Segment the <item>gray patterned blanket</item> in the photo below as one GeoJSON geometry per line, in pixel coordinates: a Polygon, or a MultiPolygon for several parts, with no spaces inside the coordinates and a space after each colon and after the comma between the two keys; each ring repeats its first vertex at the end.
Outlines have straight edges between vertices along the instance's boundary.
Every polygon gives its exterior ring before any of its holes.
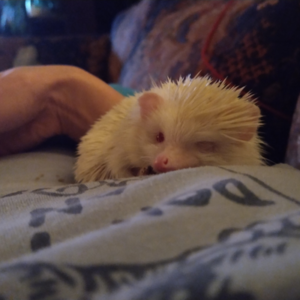
{"type": "Polygon", "coordinates": [[[45,150],[12,156],[0,160],[0,300],[7,300],[51,300],[77,299],[82,300],[192,300],[196,299],[223,300],[229,299],[240,300],[300,299],[300,172],[286,165],[279,165],[271,167],[203,167],[172,172],[165,174],[126,180],[94,182],[87,184],[74,184],[72,177],[73,153],[45,150]]]}

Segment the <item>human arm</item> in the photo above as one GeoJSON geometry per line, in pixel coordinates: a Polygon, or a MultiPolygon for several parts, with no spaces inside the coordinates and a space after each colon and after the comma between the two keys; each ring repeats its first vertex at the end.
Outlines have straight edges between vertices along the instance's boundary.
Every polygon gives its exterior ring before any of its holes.
{"type": "Polygon", "coordinates": [[[78,142],[80,137],[84,135],[90,127],[100,116],[104,114],[114,105],[120,102],[125,97],[113,89],[103,81],[79,68],[70,66],[37,66],[35,67],[24,67],[12,69],[0,73],[0,156],[15,153],[29,149],[41,143],[50,137],[57,135],[66,135],[78,142]]]}

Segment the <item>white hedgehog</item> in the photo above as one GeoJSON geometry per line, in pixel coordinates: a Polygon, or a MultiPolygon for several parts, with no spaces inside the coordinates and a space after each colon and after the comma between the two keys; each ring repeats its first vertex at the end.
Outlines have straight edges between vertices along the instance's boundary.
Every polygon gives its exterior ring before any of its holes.
{"type": "Polygon", "coordinates": [[[77,182],[82,182],[129,177],[145,174],[166,172],[186,168],[210,165],[263,165],[261,146],[262,143],[256,132],[260,124],[260,109],[251,101],[249,93],[239,98],[241,90],[236,88],[229,88],[222,82],[214,83],[207,77],[184,78],[180,78],[177,82],[169,80],[159,86],[154,85],[149,91],[138,93],[125,99],[97,121],[90,130],[82,139],[78,149],[78,157],[75,168],[75,178],[77,182]]]}

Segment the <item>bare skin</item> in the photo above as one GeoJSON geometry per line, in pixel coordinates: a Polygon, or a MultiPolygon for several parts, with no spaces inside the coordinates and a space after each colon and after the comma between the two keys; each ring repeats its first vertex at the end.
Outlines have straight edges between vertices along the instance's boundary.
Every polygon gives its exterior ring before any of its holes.
{"type": "Polygon", "coordinates": [[[96,77],[78,68],[70,66],[40,66],[36,67],[23,67],[8,70],[0,73],[0,156],[16,153],[27,150],[38,145],[50,137],[57,135],[66,135],[77,141],[85,134],[93,123],[101,116],[122,100],[125,97],[96,77]]]}

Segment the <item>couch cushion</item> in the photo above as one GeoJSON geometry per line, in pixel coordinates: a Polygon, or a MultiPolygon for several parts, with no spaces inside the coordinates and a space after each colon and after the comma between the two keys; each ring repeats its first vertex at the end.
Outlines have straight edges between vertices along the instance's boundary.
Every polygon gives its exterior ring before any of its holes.
{"type": "Polygon", "coordinates": [[[175,79],[182,76],[208,73],[217,80],[225,78],[235,85],[244,86],[246,91],[250,91],[259,100],[264,118],[265,125],[260,133],[269,145],[266,149],[267,157],[270,162],[282,162],[284,158],[291,121],[298,93],[300,92],[300,56],[298,55],[300,47],[300,37],[298,33],[300,28],[300,11],[299,0],[284,0],[256,1],[252,0],[238,1],[199,1],[143,0],[136,6],[120,15],[115,22],[112,33],[113,65],[123,66],[118,81],[125,86],[140,90],[150,88],[152,80],[156,82],[164,81],[168,77],[175,79]]]}
{"type": "Polygon", "coordinates": [[[300,97],[299,95],[296,107],[290,132],[286,156],[286,162],[296,168],[300,169],[300,97]]]}

